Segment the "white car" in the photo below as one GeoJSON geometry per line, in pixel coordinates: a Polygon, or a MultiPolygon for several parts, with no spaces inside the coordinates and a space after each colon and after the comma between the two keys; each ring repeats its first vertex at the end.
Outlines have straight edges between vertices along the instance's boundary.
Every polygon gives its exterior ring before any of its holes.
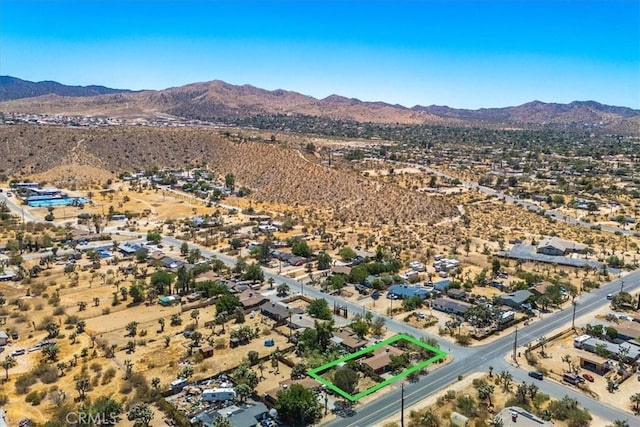
{"type": "Polygon", "coordinates": [[[11,354],[11,356],[15,356],[24,355],[26,351],[24,348],[16,348],[11,354]]]}

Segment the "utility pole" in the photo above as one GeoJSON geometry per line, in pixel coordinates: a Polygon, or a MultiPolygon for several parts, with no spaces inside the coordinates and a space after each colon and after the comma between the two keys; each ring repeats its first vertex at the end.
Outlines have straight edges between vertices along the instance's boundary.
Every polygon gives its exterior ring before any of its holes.
{"type": "Polygon", "coordinates": [[[573,308],[572,321],[572,329],[575,330],[575,319],[576,309],[577,303],[574,301],[572,301],[573,308]]]}
{"type": "Polygon", "coordinates": [[[623,291],[624,285],[624,280],[621,281],[620,293],[624,292],[623,291]]]}
{"type": "Polygon", "coordinates": [[[401,385],[401,427],[404,427],[404,381],[401,385]]]}
{"type": "Polygon", "coordinates": [[[513,356],[512,356],[514,361],[517,362],[516,356],[517,346],[517,331],[518,329],[516,325],[515,330],[514,338],[513,351],[513,356]]]}

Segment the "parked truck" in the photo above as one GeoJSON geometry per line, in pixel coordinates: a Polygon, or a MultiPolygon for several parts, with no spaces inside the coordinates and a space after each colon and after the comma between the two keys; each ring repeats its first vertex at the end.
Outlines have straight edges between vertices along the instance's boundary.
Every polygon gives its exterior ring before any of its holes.
{"type": "Polygon", "coordinates": [[[207,389],[203,391],[202,396],[202,400],[208,402],[216,402],[221,401],[232,400],[236,398],[236,393],[234,389],[230,388],[215,388],[213,389],[207,389]]]}

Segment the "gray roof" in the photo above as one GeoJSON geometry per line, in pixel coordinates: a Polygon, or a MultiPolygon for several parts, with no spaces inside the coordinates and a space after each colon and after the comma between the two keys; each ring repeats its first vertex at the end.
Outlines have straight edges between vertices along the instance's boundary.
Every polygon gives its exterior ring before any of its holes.
{"type": "Polygon", "coordinates": [[[592,337],[583,342],[582,347],[588,350],[592,348],[595,352],[596,345],[601,345],[605,347],[608,351],[615,355],[619,353],[621,347],[629,348],[629,351],[627,355],[627,361],[631,360],[636,361],[640,358],[640,347],[627,343],[620,344],[616,344],[606,341],[597,339],[592,337]]]}
{"type": "Polygon", "coordinates": [[[466,312],[471,306],[471,304],[464,302],[447,298],[439,297],[433,300],[433,307],[437,310],[458,314],[462,314],[466,312]]]}
{"type": "Polygon", "coordinates": [[[500,300],[504,302],[505,301],[511,301],[516,304],[520,305],[526,302],[528,298],[529,298],[533,295],[531,291],[525,290],[520,290],[507,294],[503,294],[499,295],[500,300]]]}
{"type": "MultiPolygon", "coordinates": [[[[289,314],[289,307],[282,303],[278,302],[267,301],[260,306],[261,311],[265,314],[269,316],[277,316],[283,319],[288,318],[289,314]]],[[[299,314],[303,313],[304,311],[296,306],[291,308],[292,315],[299,314]]]]}
{"type": "Polygon", "coordinates": [[[2,331],[0,331],[0,338],[7,339],[8,339],[8,336],[6,332],[2,331]]]}
{"type": "Polygon", "coordinates": [[[416,296],[423,298],[423,299],[427,297],[428,291],[422,287],[396,284],[390,286],[387,293],[396,295],[402,298],[408,298],[416,296]]]}
{"type": "Polygon", "coordinates": [[[227,416],[234,427],[253,427],[257,425],[259,421],[263,419],[268,412],[268,408],[262,402],[256,402],[239,406],[235,405],[229,406],[221,409],[202,412],[194,417],[197,420],[201,422],[204,427],[211,427],[216,419],[221,416],[227,416]]]}

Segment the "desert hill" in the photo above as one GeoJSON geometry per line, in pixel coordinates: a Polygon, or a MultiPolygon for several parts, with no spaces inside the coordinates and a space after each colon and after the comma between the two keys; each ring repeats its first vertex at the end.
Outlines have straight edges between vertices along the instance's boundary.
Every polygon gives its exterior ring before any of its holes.
{"type": "MultiPolygon", "coordinates": [[[[8,160],[0,166],[0,174],[16,176],[29,176],[53,169],[72,172],[83,165],[116,173],[124,171],[146,170],[152,167],[183,167],[187,165],[201,165],[221,176],[229,172],[234,174],[239,185],[248,186],[254,193],[250,196],[258,201],[291,206],[307,206],[331,212],[335,218],[353,222],[361,221],[371,223],[398,221],[410,223],[430,223],[442,217],[455,215],[456,209],[443,198],[410,192],[394,185],[375,182],[351,171],[332,169],[309,161],[302,153],[279,144],[253,143],[235,143],[221,137],[218,132],[203,128],[155,128],[122,126],[118,127],[78,128],[20,125],[0,126],[0,158],[8,160]]],[[[56,177],[61,183],[65,177],[56,177]]]]}
{"type": "Polygon", "coordinates": [[[0,101],[3,101],[35,97],[53,94],[71,97],[83,97],[117,93],[130,92],[129,90],[108,88],[103,86],[89,85],[91,86],[70,86],[51,81],[32,82],[9,76],[0,76],[0,101]]]}
{"type": "MultiPolygon", "coordinates": [[[[283,90],[268,91],[249,85],[232,85],[219,80],[190,84],[158,91],[124,92],[120,91],[94,96],[68,96],[52,90],[46,95],[0,102],[0,111],[8,112],[121,117],[161,117],[172,116],[184,118],[233,123],[241,119],[268,116],[288,117],[303,116],[386,124],[437,124],[457,126],[507,125],[511,124],[524,125],[570,124],[591,125],[600,128],[637,130],[640,126],[640,111],[628,108],[610,106],[591,101],[577,101],[567,104],[547,103],[536,101],[513,107],[499,108],[486,108],[475,110],[455,109],[444,106],[415,106],[411,108],[379,102],[368,102],[336,95],[318,99],[295,92],[283,90]]],[[[5,83],[0,79],[0,94],[5,83]]]]}

